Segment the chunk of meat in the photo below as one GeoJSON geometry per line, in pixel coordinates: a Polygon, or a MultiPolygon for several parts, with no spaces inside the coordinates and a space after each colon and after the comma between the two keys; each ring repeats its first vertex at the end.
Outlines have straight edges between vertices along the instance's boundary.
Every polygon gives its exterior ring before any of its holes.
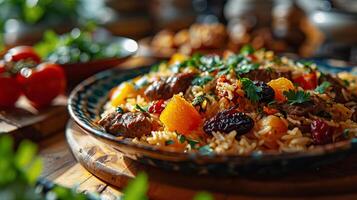
{"type": "Polygon", "coordinates": [[[163,99],[165,100],[170,98],[175,94],[177,94],[181,92],[185,92],[191,84],[192,80],[194,79],[195,75],[194,73],[180,73],[172,76],[166,77],[168,78],[163,78],[157,81],[155,81],[145,90],[144,94],[151,100],[156,100],[163,99]]]}
{"type": "MultiPolygon", "coordinates": [[[[345,103],[350,99],[346,99],[344,93],[343,95],[343,91],[344,89],[346,93],[349,93],[348,90],[342,81],[342,80],[337,77],[333,76],[330,74],[325,74],[325,75],[320,77],[319,80],[319,84],[320,84],[325,81],[326,81],[330,82],[332,87],[332,91],[336,94],[334,100],[338,103],[345,103]]],[[[351,98],[356,99],[356,97],[355,96],[351,94],[351,98]]]]}
{"type": "Polygon", "coordinates": [[[287,103],[281,104],[278,105],[278,109],[288,114],[288,115],[303,116],[308,117],[310,112],[310,114],[318,115],[320,112],[325,110],[327,106],[325,101],[321,99],[317,96],[313,95],[311,95],[311,101],[300,104],[291,105],[287,103]]]}
{"type": "Polygon", "coordinates": [[[291,71],[285,71],[269,70],[271,71],[264,69],[256,69],[258,70],[253,70],[247,73],[242,75],[242,77],[245,77],[255,81],[259,81],[268,82],[271,80],[276,79],[282,77],[284,77],[290,80],[291,80],[292,76],[291,71]]]}
{"type": "Polygon", "coordinates": [[[130,112],[122,114],[117,112],[111,112],[102,118],[98,123],[100,125],[108,132],[116,136],[122,136],[134,138],[135,137],[139,137],[150,134],[153,129],[154,129],[154,125],[153,121],[147,113],[139,112],[130,112]]]}

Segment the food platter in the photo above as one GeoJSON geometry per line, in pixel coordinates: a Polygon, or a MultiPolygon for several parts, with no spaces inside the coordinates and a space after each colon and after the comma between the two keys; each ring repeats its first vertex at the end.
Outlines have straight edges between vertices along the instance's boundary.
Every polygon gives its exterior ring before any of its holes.
{"type": "Polygon", "coordinates": [[[111,89],[122,82],[133,78],[150,70],[148,67],[127,71],[111,70],[100,73],[89,78],[80,84],[74,89],[69,98],[68,107],[71,116],[80,127],[90,135],[111,146],[128,157],[139,162],[164,169],[176,171],[215,174],[235,174],[247,171],[255,171],[255,173],[282,173],[283,171],[295,169],[305,166],[307,162],[311,166],[321,165],[329,162],[340,159],[357,149],[357,139],[348,140],[326,145],[320,146],[310,151],[301,153],[289,153],[285,154],[277,153],[268,154],[233,155],[203,155],[195,153],[183,153],[172,151],[162,150],[154,146],[149,146],[135,143],[126,138],[120,139],[104,131],[102,127],[97,124],[100,115],[103,111],[103,107],[108,99],[108,95],[111,89]]]}

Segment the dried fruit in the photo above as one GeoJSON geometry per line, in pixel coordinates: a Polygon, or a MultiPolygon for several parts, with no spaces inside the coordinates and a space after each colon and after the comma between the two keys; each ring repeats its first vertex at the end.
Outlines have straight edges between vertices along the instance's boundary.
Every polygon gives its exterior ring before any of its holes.
{"type": "Polygon", "coordinates": [[[311,132],[314,144],[321,145],[325,144],[332,143],[333,133],[333,128],[328,125],[327,123],[320,119],[316,119],[318,120],[314,120],[311,124],[311,132]]]}
{"type": "Polygon", "coordinates": [[[171,99],[167,104],[165,108],[160,115],[160,120],[165,126],[169,131],[177,131],[180,133],[185,135],[190,134],[195,130],[197,130],[201,124],[202,120],[200,115],[196,109],[188,102],[183,98],[178,95],[174,95],[171,99]]]}
{"type": "Polygon", "coordinates": [[[275,93],[275,100],[279,102],[284,102],[286,99],[283,93],[284,93],[284,91],[294,90],[295,88],[293,84],[289,79],[283,77],[276,79],[272,80],[266,84],[268,85],[273,88],[273,89],[275,93]]]}
{"type": "Polygon", "coordinates": [[[215,116],[204,123],[204,127],[203,128],[205,133],[210,134],[213,132],[217,132],[228,133],[235,130],[237,133],[237,137],[244,134],[248,133],[254,126],[254,122],[252,118],[245,114],[241,112],[239,112],[234,108],[230,108],[232,109],[225,110],[220,112],[215,116]]]}
{"type": "Polygon", "coordinates": [[[287,123],[284,122],[284,120],[278,117],[273,115],[268,115],[270,116],[265,117],[262,119],[257,123],[257,128],[258,126],[260,130],[266,127],[271,127],[271,130],[261,136],[261,139],[264,140],[264,145],[271,149],[277,149],[279,146],[277,142],[287,131],[288,129],[287,123]]]}
{"type": "Polygon", "coordinates": [[[261,91],[257,93],[259,97],[259,101],[262,102],[266,102],[266,103],[271,101],[274,100],[275,93],[272,87],[271,87],[267,84],[261,81],[254,81],[255,86],[260,87],[262,89],[261,91]]]}
{"type": "Polygon", "coordinates": [[[161,99],[162,100],[159,100],[155,102],[150,106],[148,110],[150,113],[157,114],[161,114],[162,110],[163,111],[165,107],[165,101],[161,99]]]}

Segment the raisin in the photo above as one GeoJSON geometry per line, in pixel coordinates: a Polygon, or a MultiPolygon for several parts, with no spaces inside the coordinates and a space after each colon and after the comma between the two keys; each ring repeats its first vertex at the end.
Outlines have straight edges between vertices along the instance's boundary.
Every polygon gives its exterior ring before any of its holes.
{"type": "Polygon", "coordinates": [[[254,122],[252,118],[245,114],[241,112],[239,112],[233,108],[230,109],[226,110],[225,110],[218,113],[213,117],[205,122],[203,128],[205,132],[205,133],[210,134],[213,132],[217,132],[228,133],[235,130],[237,133],[236,137],[248,133],[254,126],[254,122]]]}
{"type": "Polygon", "coordinates": [[[312,137],[314,144],[318,145],[329,144],[327,143],[332,143],[333,133],[333,128],[328,125],[327,123],[320,119],[316,119],[318,120],[314,120],[311,124],[311,131],[312,137]]]}
{"type": "Polygon", "coordinates": [[[254,81],[255,86],[260,87],[262,89],[261,91],[257,93],[259,97],[260,101],[259,99],[260,102],[266,102],[264,103],[271,102],[273,100],[274,100],[275,93],[272,87],[271,87],[264,82],[260,81],[254,81]]]}

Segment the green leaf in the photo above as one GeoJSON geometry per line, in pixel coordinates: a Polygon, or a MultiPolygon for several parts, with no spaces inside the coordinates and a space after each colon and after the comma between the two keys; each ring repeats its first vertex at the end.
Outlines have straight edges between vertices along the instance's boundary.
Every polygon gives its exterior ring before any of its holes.
{"type": "Polygon", "coordinates": [[[119,105],[116,109],[116,112],[122,114],[124,113],[123,107],[122,109],[119,105]]]}
{"type": "Polygon", "coordinates": [[[160,64],[154,64],[156,65],[152,65],[150,69],[150,72],[158,72],[159,70],[160,64]]]}
{"type": "Polygon", "coordinates": [[[165,144],[166,146],[174,144],[174,141],[172,140],[168,140],[164,142],[166,143],[165,144]]]}
{"type": "Polygon", "coordinates": [[[180,143],[184,143],[186,141],[186,137],[183,135],[179,135],[178,138],[180,143]]]}
{"type": "Polygon", "coordinates": [[[323,94],[326,90],[327,88],[331,86],[331,83],[327,81],[324,81],[324,82],[320,84],[320,85],[315,88],[315,92],[320,93],[318,94],[323,94]]]}
{"type": "Polygon", "coordinates": [[[124,194],[123,199],[126,200],[145,200],[147,199],[146,195],[148,188],[148,177],[145,173],[141,172],[140,171],[134,180],[132,180],[124,190],[124,194]]]}
{"type": "Polygon", "coordinates": [[[13,152],[13,139],[12,141],[11,137],[7,136],[2,136],[4,137],[0,137],[0,158],[3,157],[7,156],[11,156],[12,158],[13,152]]]}
{"type": "Polygon", "coordinates": [[[41,159],[40,158],[36,158],[27,168],[25,173],[28,181],[31,185],[35,184],[37,179],[38,179],[42,171],[43,163],[41,159]]]}
{"type": "Polygon", "coordinates": [[[262,90],[263,89],[259,87],[254,84],[250,79],[246,78],[242,78],[241,80],[243,88],[247,97],[253,102],[258,102],[260,99],[258,92],[261,92],[262,90]]]}
{"type": "Polygon", "coordinates": [[[192,85],[202,86],[206,84],[214,79],[212,76],[206,75],[208,76],[203,76],[201,77],[199,76],[194,79],[193,78],[192,85]]]}
{"type": "Polygon", "coordinates": [[[290,91],[286,91],[283,93],[286,98],[287,98],[287,102],[291,105],[297,104],[301,104],[310,101],[310,94],[306,92],[299,90],[300,91],[288,90],[290,91]]]}
{"type": "Polygon", "coordinates": [[[26,140],[22,142],[21,143],[19,147],[15,156],[15,162],[18,168],[21,169],[27,168],[33,160],[36,154],[37,149],[36,145],[26,140]]]}
{"type": "Polygon", "coordinates": [[[139,105],[137,103],[135,106],[136,111],[137,110],[143,112],[148,112],[147,109],[145,109],[139,105]]]}
{"type": "Polygon", "coordinates": [[[253,70],[255,70],[259,68],[259,64],[255,63],[248,63],[250,64],[245,64],[238,66],[239,67],[235,69],[237,70],[235,70],[237,74],[244,74],[249,72],[253,70]]]}
{"type": "Polygon", "coordinates": [[[197,145],[199,142],[195,140],[189,139],[185,139],[187,140],[189,145],[190,145],[191,149],[196,149],[197,147],[197,145]]]}
{"type": "Polygon", "coordinates": [[[56,187],[52,189],[52,191],[56,196],[58,200],[70,200],[68,199],[75,200],[86,200],[87,198],[85,194],[79,193],[78,194],[77,189],[76,187],[72,188],[65,188],[60,186],[56,186],[56,187]]]}
{"type": "Polygon", "coordinates": [[[206,145],[199,148],[199,153],[202,155],[212,155],[213,151],[209,145],[206,145]]]}
{"type": "Polygon", "coordinates": [[[345,139],[349,139],[350,136],[349,131],[351,130],[347,129],[344,129],[343,131],[343,135],[345,139]]]}
{"type": "Polygon", "coordinates": [[[342,80],[345,86],[348,87],[350,86],[350,82],[347,80],[344,79],[342,80]]]}
{"type": "Polygon", "coordinates": [[[200,192],[198,193],[194,196],[193,200],[212,200],[214,199],[212,195],[210,193],[206,192],[200,192]]]}
{"type": "Polygon", "coordinates": [[[196,97],[195,97],[193,101],[192,100],[192,105],[195,106],[199,105],[206,99],[205,95],[201,95],[196,97]]]}
{"type": "Polygon", "coordinates": [[[45,12],[45,10],[41,7],[36,5],[32,7],[28,6],[28,4],[26,4],[24,11],[24,15],[25,21],[31,24],[33,24],[39,21],[43,16],[45,12]]]}
{"type": "Polygon", "coordinates": [[[246,44],[248,45],[245,45],[241,48],[240,53],[244,55],[248,55],[254,53],[255,49],[249,44],[246,44]]]}
{"type": "Polygon", "coordinates": [[[36,52],[42,57],[40,58],[45,58],[52,52],[56,49],[57,45],[59,42],[59,37],[54,31],[50,30],[49,30],[44,33],[44,35],[43,40],[35,45],[34,47],[36,52]]]}

